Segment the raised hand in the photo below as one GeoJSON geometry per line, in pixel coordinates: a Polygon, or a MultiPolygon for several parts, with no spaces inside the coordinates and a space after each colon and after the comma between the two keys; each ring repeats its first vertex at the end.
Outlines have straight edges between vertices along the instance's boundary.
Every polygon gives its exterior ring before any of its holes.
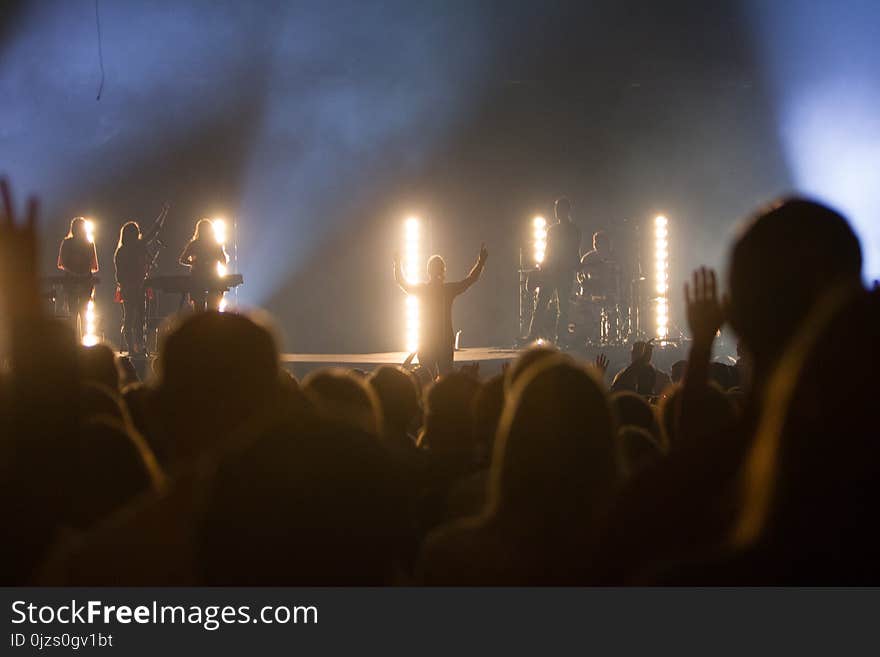
{"type": "Polygon", "coordinates": [[[603,377],[604,377],[607,371],[609,363],[607,356],[603,353],[599,353],[596,357],[593,363],[596,369],[600,371],[603,377]]]}
{"type": "Polygon", "coordinates": [[[711,268],[702,267],[692,273],[692,287],[685,282],[684,291],[688,322],[694,341],[702,344],[711,343],[724,321],[724,306],[727,302],[719,297],[715,272],[711,268]]]}
{"type": "Polygon", "coordinates": [[[480,249],[478,261],[484,265],[488,258],[488,250],[485,244],[486,243],[482,243],[480,249]]]}
{"type": "Polygon", "coordinates": [[[6,315],[32,319],[40,314],[37,271],[37,248],[36,223],[39,210],[38,200],[34,196],[29,199],[23,220],[17,217],[8,181],[4,178],[0,182],[0,195],[2,195],[2,209],[0,209],[0,301],[5,305],[6,315]]]}

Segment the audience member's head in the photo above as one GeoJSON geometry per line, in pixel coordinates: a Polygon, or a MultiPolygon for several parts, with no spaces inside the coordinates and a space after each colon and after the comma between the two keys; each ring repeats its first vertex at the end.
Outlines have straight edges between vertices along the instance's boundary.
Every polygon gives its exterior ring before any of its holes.
{"type": "Polygon", "coordinates": [[[832,209],[813,201],[795,198],[782,201],[759,213],[746,225],[733,246],[730,261],[729,283],[730,293],[729,319],[734,329],[744,342],[762,376],[766,376],[812,307],[823,294],[841,284],[855,286],[860,284],[862,257],[859,241],[846,219],[832,209]]]}
{"type": "Polygon", "coordinates": [[[83,380],[97,382],[116,392],[120,391],[120,377],[113,351],[106,345],[101,344],[89,347],[80,347],[80,371],[83,380]]]}
{"type": "Polygon", "coordinates": [[[405,435],[409,427],[419,412],[418,394],[415,383],[411,375],[398,367],[386,365],[379,368],[371,374],[368,380],[369,384],[377,394],[382,411],[386,432],[400,436],[405,435]]]}
{"type": "MultiPolygon", "coordinates": [[[[722,436],[734,426],[737,416],[736,408],[726,394],[716,384],[709,384],[702,390],[700,400],[688,418],[689,426],[695,433],[701,436],[715,437],[722,436]]],[[[678,414],[682,391],[681,387],[675,386],[665,397],[660,406],[661,423],[667,449],[674,450],[682,446],[679,439],[678,414]]]]}
{"type": "Polygon", "coordinates": [[[518,380],[502,417],[492,464],[491,509],[494,516],[516,522],[566,525],[574,535],[579,531],[578,524],[587,525],[604,511],[619,481],[619,474],[612,412],[601,385],[590,372],[563,356],[543,359],[518,380]]]}
{"type": "Polygon", "coordinates": [[[250,318],[236,313],[203,312],[189,316],[167,335],[160,353],[161,364],[157,399],[177,459],[189,459],[214,445],[261,412],[274,407],[279,391],[279,356],[275,341],[270,331],[250,318]]]}
{"type": "Polygon", "coordinates": [[[449,458],[472,460],[474,456],[473,427],[473,403],[479,389],[479,383],[470,375],[460,372],[454,372],[441,378],[428,389],[425,404],[424,428],[420,440],[420,445],[428,448],[433,455],[449,458]]]}
{"type": "Polygon", "coordinates": [[[272,427],[224,454],[210,485],[197,536],[197,559],[204,585],[381,585],[390,583],[396,560],[407,543],[403,502],[386,450],[373,438],[349,426],[310,414],[272,427]]]}
{"type": "Polygon", "coordinates": [[[649,432],[655,439],[659,438],[660,430],[654,411],[650,404],[641,395],[631,392],[623,391],[613,393],[610,398],[610,402],[618,427],[637,426],[649,432]]]}
{"type": "Polygon", "coordinates": [[[330,369],[313,371],[303,379],[302,389],[307,399],[311,402],[321,415],[331,421],[338,422],[375,436],[383,435],[383,419],[380,401],[374,389],[368,385],[364,379],[342,369],[330,369]]]}
{"type": "Polygon", "coordinates": [[[557,356],[560,354],[559,350],[554,346],[547,344],[540,344],[542,345],[532,346],[521,353],[507,370],[505,384],[506,390],[509,392],[523,374],[532,366],[546,358],[557,356]]]}

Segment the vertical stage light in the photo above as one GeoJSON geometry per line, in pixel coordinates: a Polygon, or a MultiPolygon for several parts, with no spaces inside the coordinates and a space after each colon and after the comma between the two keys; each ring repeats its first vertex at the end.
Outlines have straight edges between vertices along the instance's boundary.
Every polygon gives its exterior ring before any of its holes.
{"type": "Polygon", "coordinates": [[[547,227],[546,220],[541,216],[536,216],[533,220],[533,258],[536,264],[540,265],[544,260],[547,242],[547,227]]]}
{"type": "MultiPolygon", "coordinates": [[[[227,232],[225,220],[220,218],[216,218],[211,221],[214,234],[215,240],[221,247],[225,247],[227,239],[227,232]]],[[[225,276],[227,272],[227,268],[225,264],[218,262],[217,269],[218,276],[225,276]]]]}
{"type": "MultiPolygon", "coordinates": [[[[227,239],[227,233],[226,222],[221,218],[214,218],[211,222],[214,234],[215,240],[221,247],[225,247],[227,239]]],[[[226,276],[228,269],[226,264],[219,262],[217,264],[217,273],[218,277],[222,277],[226,276]]],[[[224,293],[221,293],[221,298],[218,307],[218,312],[224,312],[227,307],[227,300],[224,293]]]]}
{"type": "Polygon", "coordinates": [[[669,281],[669,243],[668,220],[664,215],[659,215],[654,218],[655,276],[656,325],[655,338],[662,344],[668,339],[669,329],[669,305],[668,301],[669,281]]]}
{"type": "MultiPolygon", "coordinates": [[[[404,223],[404,235],[403,276],[408,283],[415,283],[419,281],[422,264],[421,249],[421,231],[420,220],[415,217],[408,217],[404,223]]],[[[407,352],[412,353],[418,350],[419,316],[419,307],[418,298],[408,294],[405,300],[405,343],[407,352]]]]}
{"type": "Polygon", "coordinates": [[[95,225],[93,219],[85,219],[85,225],[86,237],[89,243],[94,243],[95,225]]]}
{"type": "MultiPolygon", "coordinates": [[[[97,334],[97,319],[95,309],[95,304],[93,300],[89,300],[87,304],[85,314],[80,319],[82,331],[82,337],[81,341],[84,346],[93,346],[98,344],[100,340],[97,334]]],[[[87,239],[89,243],[94,244],[95,238],[95,223],[93,219],[85,217],[84,224],[87,239]]]]}
{"type": "Polygon", "coordinates": [[[96,345],[100,342],[97,332],[97,325],[96,320],[95,305],[93,300],[89,300],[87,304],[85,316],[80,319],[83,325],[82,336],[82,344],[89,347],[96,345]]]}

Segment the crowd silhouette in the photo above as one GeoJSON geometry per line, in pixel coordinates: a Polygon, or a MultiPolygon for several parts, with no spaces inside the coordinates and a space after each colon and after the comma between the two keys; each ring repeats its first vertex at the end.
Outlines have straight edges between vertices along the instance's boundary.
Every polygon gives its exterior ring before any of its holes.
{"type": "Polygon", "coordinates": [[[72,328],[44,315],[38,289],[36,200],[19,217],[5,181],[0,226],[0,302],[7,329],[0,385],[0,505],[5,536],[0,548],[0,582],[9,585],[861,585],[880,583],[876,521],[880,483],[880,434],[874,406],[880,365],[880,291],[864,286],[860,245],[844,216],[807,199],[785,199],[759,211],[745,223],[730,249],[730,269],[724,286],[708,268],[696,271],[683,292],[692,340],[687,360],[675,363],[669,377],[651,364],[651,344],[636,343],[629,366],[610,378],[607,357],[586,364],[547,345],[526,350],[503,374],[483,380],[474,366],[432,375],[388,365],[368,373],[326,368],[299,381],[282,368],[270,323],[262,316],[206,311],[180,317],[164,338],[153,375],[144,382],[106,346],[81,347],[72,328]],[[713,340],[725,324],[740,338],[740,360],[735,367],[712,361],[713,340]]]}

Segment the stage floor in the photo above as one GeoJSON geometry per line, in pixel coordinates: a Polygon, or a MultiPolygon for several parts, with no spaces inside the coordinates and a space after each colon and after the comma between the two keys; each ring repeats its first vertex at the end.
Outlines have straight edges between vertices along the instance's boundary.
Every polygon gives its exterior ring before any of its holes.
{"type": "MultiPolygon", "coordinates": [[[[327,367],[340,367],[348,369],[360,369],[368,371],[385,364],[403,364],[409,354],[405,352],[377,352],[373,353],[281,353],[282,364],[292,371],[296,376],[301,377],[316,369],[327,367]]],[[[456,351],[454,357],[457,364],[480,362],[480,373],[484,376],[490,376],[500,372],[505,364],[515,359],[524,350],[508,347],[468,347],[456,351]]],[[[605,354],[609,360],[609,372],[614,373],[625,367],[630,361],[630,345],[611,345],[603,347],[589,346],[566,352],[580,362],[592,362],[599,353],[605,354]]],[[[673,362],[686,357],[686,350],[682,347],[669,345],[661,348],[655,348],[653,362],[659,368],[668,372],[673,362]]]]}
{"type": "MultiPolygon", "coordinates": [[[[358,369],[370,371],[381,365],[402,365],[410,354],[406,352],[377,352],[373,353],[281,353],[281,363],[298,377],[302,377],[314,370],[327,367],[341,367],[347,369],[358,369]]],[[[521,350],[509,348],[485,347],[473,347],[457,350],[454,355],[455,362],[461,364],[479,362],[481,375],[488,376],[501,372],[504,365],[517,357],[521,350]]]]}
{"type": "MultiPolygon", "coordinates": [[[[402,364],[408,356],[408,352],[379,352],[375,353],[321,354],[310,354],[282,353],[281,358],[282,362],[287,363],[322,364],[326,365],[337,364],[363,364],[368,365],[391,364],[402,364]]],[[[455,352],[455,362],[466,362],[500,360],[512,360],[522,351],[517,349],[486,347],[474,347],[461,349],[455,352]]]]}

